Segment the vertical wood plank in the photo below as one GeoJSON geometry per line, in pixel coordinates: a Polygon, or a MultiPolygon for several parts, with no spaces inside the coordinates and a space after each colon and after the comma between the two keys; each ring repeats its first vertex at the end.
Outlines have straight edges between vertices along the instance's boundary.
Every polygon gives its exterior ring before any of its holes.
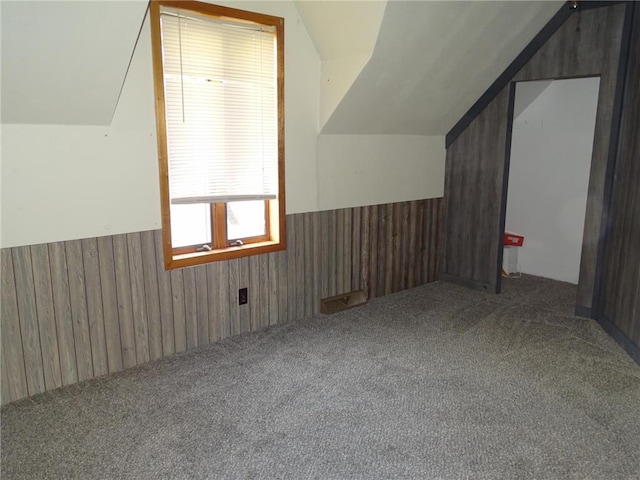
{"type": "Polygon", "coordinates": [[[81,240],[65,241],[66,256],[69,279],[70,302],[73,326],[74,339],[77,365],[78,381],[82,381],[94,377],[91,351],[85,281],[81,240]]]}
{"type": "Polygon", "coordinates": [[[334,257],[336,266],[335,273],[336,280],[335,281],[336,287],[335,285],[334,295],[345,293],[344,276],[345,261],[344,242],[344,229],[345,209],[337,209],[335,213],[336,228],[334,232],[335,246],[335,257],[334,257]]]}
{"type": "Polygon", "coordinates": [[[116,295],[118,299],[118,317],[120,325],[120,343],[122,351],[122,364],[123,368],[130,368],[136,365],[136,345],[134,328],[133,323],[133,307],[131,295],[131,280],[129,274],[129,254],[126,235],[115,235],[111,238],[113,245],[113,255],[115,268],[116,284],[116,295]]]}
{"type": "Polygon", "coordinates": [[[107,355],[108,369],[109,373],[121,371],[123,367],[122,360],[122,351],[118,311],[118,304],[116,283],[115,276],[115,264],[112,239],[111,235],[97,238],[97,245],[102,303],[105,334],[105,344],[107,355]]]}
{"type": "Polygon", "coordinates": [[[43,392],[45,388],[42,355],[39,334],[36,306],[34,296],[34,281],[32,271],[30,247],[15,247],[12,249],[18,309],[22,336],[26,376],[29,395],[43,392]]]}
{"type": "Polygon", "coordinates": [[[288,319],[288,259],[287,251],[277,252],[278,274],[278,323],[286,323],[288,319]]]}
{"type": "Polygon", "coordinates": [[[313,314],[312,309],[313,287],[313,241],[312,243],[313,228],[311,224],[311,213],[307,212],[300,215],[301,230],[302,236],[302,263],[303,279],[302,284],[304,288],[302,311],[302,318],[310,318],[313,314]]]}
{"type": "Polygon", "coordinates": [[[429,259],[429,277],[430,281],[436,281],[436,263],[432,260],[439,255],[439,221],[440,213],[439,204],[436,200],[431,203],[431,241],[433,245],[433,249],[432,254],[429,259]]]}
{"type": "Polygon", "coordinates": [[[342,261],[343,265],[343,290],[345,293],[352,290],[351,283],[352,253],[352,246],[351,242],[352,234],[352,209],[347,207],[344,211],[343,241],[343,257],[342,261]]]}
{"type": "Polygon", "coordinates": [[[380,221],[378,205],[372,205],[370,211],[371,211],[369,224],[370,236],[369,260],[370,266],[370,280],[369,299],[378,296],[378,257],[380,256],[378,245],[379,227],[380,221]]]}
{"type": "Polygon", "coordinates": [[[439,257],[439,235],[440,213],[440,206],[438,201],[430,201],[430,242],[431,246],[430,253],[428,260],[428,267],[429,277],[428,281],[432,282],[436,280],[436,276],[437,262],[433,260],[439,257]]]}
{"type": "Polygon", "coordinates": [[[209,342],[213,343],[230,336],[228,315],[229,307],[228,293],[229,291],[227,262],[214,262],[206,265],[207,275],[209,322],[209,342]]]}
{"type": "Polygon", "coordinates": [[[433,213],[432,224],[434,251],[433,255],[429,258],[430,264],[430,281],[436,281],[438,273],[438,263],[434,260],[440,257],[441,245],[440,229],[442,212],[440,202],[437,200],[433,200],[433,213]]]}
{"type": "Polygon", "coordinates": [[[261,307],[260,286],[260,265],[258,260],[258,256],[247,257],[248,269],[247,285],[249,290],[249,301],[248,305],[249,309],[249,319],[250,331],[258,331],[261,327],[261,307]]]}
{"type": "Polygon", "coordinates": [[[145,297],[146,312],[147,312],[149,348],[149,360],[156,360],[162,357],[163,353],[161,316],[158,277],[156,261],[155,240],[153,231],[145,231],[140,233],[145,297]]]}
{"type": "Polygon", "coordinates": [[[321,252],[321,234],[320,227],[321,217],[320,212],[313,212],[312,217],[312,227],[313,231],[312,235],[313,253],[313,265],[312,269],[313,275],[313,282],[312,313],[314,316],[320,314],[320,304],[322,285],[321,252]]]}
{"type": "Polygon", "coordinates": [[[173,305],[172,298],[173,298],[170,273],[164,269],[163,249],[162,238],[162,230],[157,230],[153,232],[155,246],[156,266],[158,285],[160,316],[163,355],[167,356],[175,353],[175,336],[173,320],[173,305]]]}
{"type": "Polygon", "coordinates": [[[238,291],[240,287],[240,266],[239,259],[233,259],[228,261],[228,297],[230,326],[229,330],[232,337],[241,333],[241,322],[238,301],[238,291]]]}
{"type": "Polygon", "coordinates": [[[134,326],[129,259],[129,255],[126,234],[112,236],[113,251],[115,270],[116,291],[118,303],[118,311],[120,338],[123,368],[130,368],[136,365],[136,348],[134,326]]]}
{"type": "Polygon", "coordinates": [[[409,280],[409,247],[411,231],[410,230],[410,202],[403,202],[400,204],[401,212],[400,235],[399,242],[400,240],[400,278],[399,289],[404,290],[408,288],[409,280]]]}
{"type": "Polygon", "coordinates": [[[387,277],[385,281],[385,293],[392,293],[398,291],[399,287],[400,261],[400,243],[399,239],[400,211],[400,203],[395,203],[389,206],[390,210],[390,219],[388,223],[387,239],[388,243],[388,254],[390,249],[391,254],[388,258],[387,267],[387,277]]]}
{"type": "Polygon", "coordinates": [[[416,267],[415,269],[417,250],[417,205],[418,201],[411,201],[409,204],[408,223],[409,221],[408,232],[408,246],[407,269],[407,288],[412,288],[416,286],[416,267]]]}
{"type": "Polygon", "coordinates": [[[287,223],[287,234],[288,238],[287,249],[287,289],[288,293],[287,300],[287,322],[292,322],[297,320],[296,307],[296,296],[298,291],[298,287],[296,284],[296,268],[299,268],[296,264],[296,245],[298,241],[296,234],[294,219],[295,215],[287,215],[286,219],[287,223]]]}
{"type": "Polygon", "coordinates": [[[77,365],[70,298],[69,282],[65,246],[63,242],[57,242],[48,244],[50,268],[51,272],[53,300],[56,323],[57,336],[62,380],[63,386],[78,383],[77,365]]]}
{"type": "Polygon", "coordinates": [[[269,307],[269,313],[268,317],[269,325],[275,325],[279,323],[279,298],[280,266],[278,258],[278,252],[268,254],[268,267],[269,283],[268,287],[269,307]]]}
{"type": "Polygon", "coordinates": [[[385,205],[386,215],[386,220],[384,223],[384,231],[381,240],[384,244],[385,255],[379,263],[381,265],[384,276],[382,286],[383,295],[389,295],[393,290],[393,224],[394,220],[393,211],[393,204],[391,203],[385,205]]]}
{"type": "Polygon", "coordinates": [[[416,215],[417,225],[416,229],[417,231],[417,252],[415,262],[415,267],[416,285],[422,285],[427,282],[425,280],[426,276],[423,271],[422,262],[425,251],[424,219],[425,199],[418,202],[416,215]]]}
{"type": "Polygon", "coordinates": [[[210,344],[210,334],[209,329],[210,325],[209,314],[209,293],[207,275],[207,270],[206,266],[193,267],[195,271],[197,316],[197,323],[198,327],[197,331],[198,345],[202,346],[210,344]]]}
{"type": "Polygon", "coordinates": [[[352,217],[351,254],[352,261],[351,264],[351,286],[350,290],[355,290],[362,289],[362,281],[361,274],[362,270],[361,266],[362,252],[361,225],[362,221],[362,208],[357,207],[352,209],[352,217]]]}
{"type": "Polygon", "coordinates": [[[389,220],[388,213],[389,205],[380,205],[378,209],[379,214],[378,223],[378,250],[377,281],[376,296],[385,296],[385,285],[387,273],[387,260],[392,261],[391,253],[387,248],[387,224],[389,220]]]}
{"type": "Polygon", "coordinates": [[[194,269],[197,267],[183,268],[184,303],[185,307],[186,344],[187,349],[195,348],[198,344],[198,329],[197,306],[197,301],[195,279],[195,274],[194,269]]]}
{"type": "MultiPolygon", "coordinates": [[[[217,276],[218,286],[217,290],[218,294],[218,310],[220,322],[220,330],[221,334],[220,338],[226,338],[232,335],[233,328],[237,328],[237,326],[232,325],[232,321],[236,319],[230,309],[230,303],[232,299],[236,300],[233,305],[237,305],[237,299],[231,295],[232,291],[229,290],[230,280],[230,262],[218,262],[218,278],[217,276]]],[[[237,291],[236,289],[235,295],[237,295],[237,291]]],[[[237,315],[237,308],[236,310],[236,317],[237,315]]]]}
{"type": "Polygon", "coordinates": [[[62,386],[60,365],[53,299],[49,258],[47,244],[30,246],[33,272],[36,307],[42,356],[45,387],[49,390],[62,386]]]}
{"type": "Polygon", "coordinates": [[[138,365],[149,361],[149,349],[148,326],[144,282],[144,276],[140,235],[138,232],[126,235],[129,259],[131,294],[132,301],[134,333],[136,349],[136,361],[138,365]]]}
{"type": "Polygon", "coordinates": [[[329,296],[330,286],[329,288],[331,269],[329,247],[329,211],[322,211],[320,214],[320,241],[321,289],[320,298],[325,298],[329,296]]]}
{"type": "Polygon", "coordinates": [[[424,275],[424,283],[428,283],[432,281],[430,267],[431,265],[429,260],[434,252],[433,237],[432,220],[431,222],[432,216],[431,211],[433,206],[433,202],[427,202],[424,211],[424,234],[425,248],[422,260],[422,268],[424,275]]]}
{"type": "Polygon", "coordinates": [[[92,359],[94,372],[94,377],[108,374],[108,365],[104,324],[103,309],[97,241],[95,238],[81,240],[83,259],[85,274],[85,283],[87,298],[87,306],[92,359]]]}
{"type": "MultiPolygon", "coordinates": [[[[491,139],[492,135],[487,136],[488,119],[491,115],[488,110],[484,119],[480,121],[471,140],[478,145],[478,161],[469,166],[467,170],[470,174],[465,177],[464,195],[468,200],[471,217],[475,222],[467,222],[461,232],[462,243],[461,248],[461,253],[465,258],[463,272],[464,278],[476,278],[483,273],[483,265],[485,261],[492,253],[485,250],[487,246],[475,240],[476,221],[480,225],[486,225],[491,223],[490,214],[487,205],[487,195],[478,192],[488,192],[492,190],[491,185],[492,175],[482,174],[493,170],[491,164],[491,155],[487,156],[487,137],[491,139]]],[[[431,259],[435,251],[433,221],[434,215],[433,202],[429,202],[429,243],[428,272],[428,281],[432,282],[432,270],[431,259]]],[[[496,191],[496,197],[500,195],[496,191]]]]}
{"type": "Polygon", "coordinates": [[[304,317],[307,318],[313,316],[314,281],[313,280],[314,276],[313,263],[314,253],[313,230],[313,223],[312,225],[313,213],[308,213],[302,214],[303,220],[304,248],[304,281],[305,293],[304,298],[305,302],[304,307],[304,317]]]}
{"type": "Polygon", "coordinates": [[[269,326],[270,322],[271,303],[274,303],[275,296],[271,296],[271,288],[270,281],[271,283],[269,268],[269,255],[265,254],[257,256],[259,267],[259,275],[260,307],[259,328],[263,329],[269,326]]]}
{"type": "Polygon", "coordinates": [[[21,332],[20,328],[12,254],[11,248],[1,249],[0,276],[0,328],[2,340],[2,355],[6,362],[7,380],[11,400],[17,400],[28,396],[28,392],[21,332]]]}
{"type": "MultiPolygon", "coordinates": [[[[617,212],[618,221],[624,226],[625,241],[620,252],[625,266],[624,271],[619,271],[621,285],[617,293],[620,301],[616,303],[617,309],[610,318],[620,329],[629,338],[638,345],[640,341],[640,313],[638,309],[640,305],[640,250],[638,246],[640,235],[640,193],[638,188],[640,181],[640,140],[636,134],[629,148],[626,153],[627,157],[626,162],[631,163],[629,175],[632,179],[633,185],[628,186],[628,202],[624,211],[617,212]],[[635,158],[635,162],[631,159],[635,158]]],[[[637,132],[640,125],[640,88],[637,84],[640,79],[640,58],[636,58],[636,74],[633,81],[636,91],[636,112],[628,112],[636,124],[627,130],[631,137],[633,131],[637,132]]],[[[636,26],[640,26],[640,13],[636,11],[636,26]]],[[[640,37],[636,41],[636,48],[640,47],[640,37]]],[[[637,32],[636,37],[640,36],[637,32]]]]}
{"type": "Polygon", "coordinates": [[[175,269],[170,271],[173,311],[173,322],[175,346],[176,353],[187,350],[186,318],[184,285],[183,278],[183,269],[175,269]]]}
{"type": "Polygon", "coordinates": [[[338,267],[336,239],[337,231],[337,210],[328,210],[328,218],[329,222],[328,233],[328,265],[329,287],[328,296],[335,296],[337,293],[337,267],[338,267]]]}
{"type": "MultiPolygon", "coordinates": [[[[446,150],[445,167],[445,189],[446,195],[444,196],[445,212],[444,235],[446,239],[447,251],[442,260],[442,265],[443,271],[448,272],[458,271],[457,266],[452,263],[453,251],[458,247],[457,234],[459,227],[456,220],[452,218],[456,207],[459,203],[460,188],[456,184],[457,180],[456,171],[456,167],[460,166],[460,162],[452,163],[452,159],[457,155],[461,147],[461,142],[455,142],[446,150]]],[[[420,224],[422,220],[420,208],[423,207],[424,201],[419,204],[418,220],[420,224]]]]}
{"type": "Polygon", "coordinates": [[[305,261],[304,246],[305,248],[304,229],[304,214],[296,214],[294,217],[294,222],[296,235],[295,254],[295,262],[296,284],[298,288],[296,292],[296,319],[301,319],[305,318],[305,261]]]}
{"type": "Polygon", "coordinates": [[[365,292],[367,298],[371,298],[370,277],[371,266],[370,253],[371,248],[370,243],[370,226],[371,220],[370,218],[371,206],[366,206],[362,207],[361,224],[362,251],[361,262],[361,287],[365,292]]]}

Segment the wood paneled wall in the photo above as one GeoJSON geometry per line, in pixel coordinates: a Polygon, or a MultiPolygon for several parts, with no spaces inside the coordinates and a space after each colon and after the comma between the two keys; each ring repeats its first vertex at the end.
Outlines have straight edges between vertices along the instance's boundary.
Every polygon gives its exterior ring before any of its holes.
{"type": "Polygon", "coordinates": [[[2,402],[6,403],[49,390],[125,369],[242,333],[319,314],[320,298],[364,288],[370,298],[417,286],[438,279],[442,199],[416,201],[291,215],[287,216],[288,248],[284,251],[166,272],[163,267],[160,230],[3,249],[1,266],[2,402]],[[238,306],[238,288],[248,287],[248,305],[238,306]]]}
{"type": "MultiPolygon", "coordinates": [[[[446,207],[443,277],[494,291],[498,288],[498,256],[501,232],[501,219],[510,87],[508,84],[447,150],[445,191],[446,207]]],[[[600,88],[585,227],[578,301],[580,305],[591,308],[602,213],[602,206],[618,65],[625,8],[624,3],[608,7],[588,10],[572,15],[512,79],[517,81],[601,75],[600,88]]]]}
{"type": "Polygon", "coordinates": [[[443,279],[460,282],[472,287],[495,292],[498,257],[498,244],[500,233],[500,215],[504,162],[499,159],[496,150],[502,146],[503,152],[507,131],[507,119],[509,90],[505,88],[479,115],[447,150],[445,177],[445,246],[443,258],[443,279]]]}
{"type": "Polygon", "coordinates": [[[630,52],[630,61],[625,82],[624,105],[621,121],[621,130],[616,167],[612,204],[611,233],[607,243],[602,305],[601,315],[610,322],[635,343],[636,349],[640,346],[640,7],[636,4],[634,16],[630,52]]]}

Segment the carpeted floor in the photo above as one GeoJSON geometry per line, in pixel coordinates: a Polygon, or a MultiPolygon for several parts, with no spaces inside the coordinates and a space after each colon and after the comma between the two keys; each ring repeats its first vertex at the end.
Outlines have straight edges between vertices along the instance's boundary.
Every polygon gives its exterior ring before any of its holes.
{"type": "Polygon", "coordinates": [[[594,322],[573,317],[574,286],[532,277],[505,281],[505,293],[499,296],[470,291],[450,284],[437,283],[378,299],[353,310],[230,339],[212,347],[174,357],[138,369],[22,401],[2,408],[2,479],[73,478],[156,478],[419,479],[545,479],[640,479],[640,368],[594,322]]]}

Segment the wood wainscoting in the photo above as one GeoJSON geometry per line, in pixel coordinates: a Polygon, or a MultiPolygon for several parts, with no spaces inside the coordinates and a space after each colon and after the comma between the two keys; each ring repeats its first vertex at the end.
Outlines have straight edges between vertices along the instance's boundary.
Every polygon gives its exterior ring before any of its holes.
{"type": "Polygon", "coordinates": [[[466,127],[447,148],[445,183],[446,212],[445,221],[443,273],[447,278],[456,279],[495,292],[500,290],[501,244],[506,207],[506,186],[508,179],[507,142],[509,125],[510,82],[595,76],[600,76],[600,87],[589,184],[577,301],[578,305],[591,309],[596,275],[596,269],[603,208],[605,179],[611,142],[618,140],[611,136],[624,21],[629,8],[625,4],[612,2],[606,6],[590,9],[571,15],[503,87],[477,116],[466,127]]]}
{"type": "Polygon", "coordinates": [[[598,321],[610,323],[618,329],[630,342],[620,342],[636,361],[640,364],[640,140],[639,136],[640,128],[640,4],[635,4],[632,28],[629,62],[625,83],[624,106],[621,117],[620,140],[618,147],[613,185],[612,206],[610,218],[610,235],[606,244],[602,291],[597,316],[598,321]]]}
{"type": "Polygon", "coordinates": [[[61,387],[116,372],[243,333],[314,316],[319,313],[321,298],[359,289],[364,289],[370,299],[433,281],[438,279],[441,247],[442,198],[299,214],[287,215],[288,247],[286,251],[219,262],[167,272],[163,266],[160,230],[1,249],[2,404],[61,387]],[[249,300],[247,305],[238,306],[238,289],[248,287],[249,300]]]}

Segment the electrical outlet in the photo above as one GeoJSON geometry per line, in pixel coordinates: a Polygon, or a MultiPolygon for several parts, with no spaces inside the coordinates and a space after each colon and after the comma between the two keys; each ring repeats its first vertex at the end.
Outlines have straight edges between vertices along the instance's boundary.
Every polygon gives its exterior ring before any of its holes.
{"type": "Polygon", "coordinates": [[[238,299],[239,305],[243,305],[248,303],[248,289],[246,288],[243,288],[239,289],[238,299]]]}

